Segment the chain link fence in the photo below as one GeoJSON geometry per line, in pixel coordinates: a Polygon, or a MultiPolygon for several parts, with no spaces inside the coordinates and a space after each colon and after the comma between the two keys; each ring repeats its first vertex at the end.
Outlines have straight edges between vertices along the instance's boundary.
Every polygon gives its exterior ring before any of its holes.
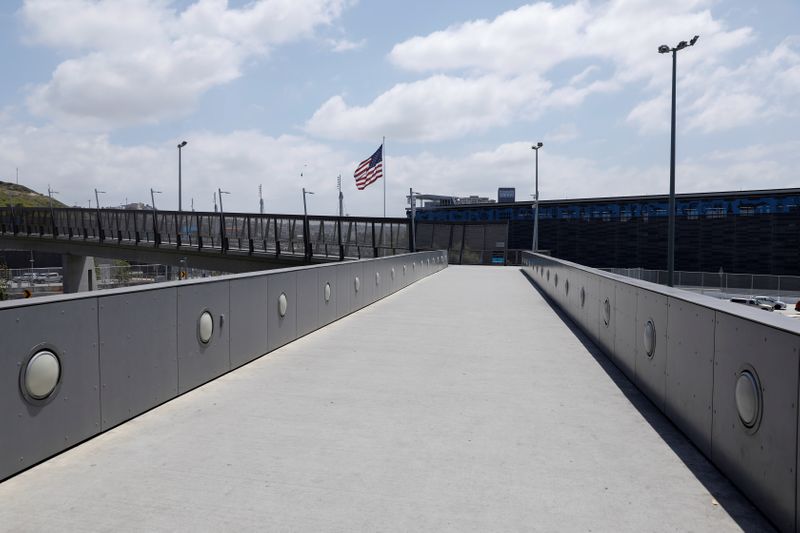
{"type": "MultiPolygon", "coordinates": [[[[771,296],[792,304],[800,299],[800,276],[751,274],[743,273],[674,271],[674,285],[682,289],[727,299],[732,297],[771,296]]],[[[667,270],[652,270],[640,268],[603,268],[599,270],[663,285],[667,285],[667,270]]]]}

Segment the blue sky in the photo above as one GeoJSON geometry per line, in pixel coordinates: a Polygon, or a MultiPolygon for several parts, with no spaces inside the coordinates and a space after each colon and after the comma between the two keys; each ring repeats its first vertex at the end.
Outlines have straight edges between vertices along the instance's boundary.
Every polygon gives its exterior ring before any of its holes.
{"type": "Polygon", "coordinates": [[[0,58],[5,69],[0,85],[0,179],[12,182],[19,167],[20,182],[44,192],[51,184],[65,203],[87,205],[95,187],[107,191],[101,204],[148,200],[150,186],[164,192],[156,201],[163,208],[177,207],[177,142],[189,141],[183,153],[183,205],[211,210],[213,190],[227,189],[226,210],[256,211],[258,184],[263,184],[268,212],[300,212],[302,186],[315,191],[309,209],[317,214],[336,212],[336,175],[343,174],[346,211],[354,215],[381,215],[382,183],[357,192],[352,179],[353,168],[387,136],[387,215],[401,215],[409,186],[423,193],[496,196],[497,186],[516,186],[518,200],[532,193],[533,158],[530,143],[540,140],[540,191],[543,198],[662,193],[668,189],[670,58],[656,52],[657,47],[700,35],[697,45],[678,54],[678,192],[713,191],[797,186],[800,157],[800,3],[793,1],[628,0],[552,2],[285,0],[236,1],[214,0],[30,0],[0,4],[0,58]]]}

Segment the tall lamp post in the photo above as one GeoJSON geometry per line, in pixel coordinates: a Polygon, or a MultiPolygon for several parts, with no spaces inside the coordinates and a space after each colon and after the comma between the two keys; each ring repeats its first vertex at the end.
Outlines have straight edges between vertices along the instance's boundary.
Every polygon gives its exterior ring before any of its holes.
{"type": "Polygon", "coordinates": [[[153,216],[153,223],[154,241],[156,245],[160,244],[160,237],[158,233],[157,213],[155,203],[155,194],[161,194],[163,191],[157,191],[150,187],[153,216]]]}
{"type": "Polygon", "coordinates": [[[671,112],[671,144],[670,167],[670,183],[668,221],[668,262],[667,285],[673,287],[674,275],[675,235],[676,201],[675,200],[675,164],[676,142],[676,72],[677,52],[688,47],[694,46],[700,36],[696,35],[689,42],[685,41],[679,42],[677,46],[671,48],[667,45],[660,45],[657,51],[661,54],[672,52],[672,89],[671,112]]]}
{"type": "Polygon", "coordinates": [[[304,235],[305,255],[307,260],[311,258],[311,253],[310,234],[308,222],[307,205],[306,196],[315,194],[311,191],[308,191],[304,188],[302,188],[303,197],[304,217],[304,223],[303,225],[304,235]]]}
{"type": "Polygon", "coordinates": [[[221,188],[218,188],[219,200],[220,231],[221,242],[220,243],[221,249],[224,253],[227,249],[226,242],[226,231],[224,215],[223,202],[223,194],[230,194],[230,192],[221,190],[221,188]]]}
{"type": "Polygon", "coordinates": [[[543,142],[537,142],[537,144],[531,147],[535,152],[535,178],[534,201],[535,210],[534,217],[533,233],[532,246],[533,252],[538,252],[538,231],[539,209],[538,173],[538,150],[543,147],[543,142]]]}
{"type": "Polygon", "coordinates": [[[185,140],[177,145],[178,151],[178,189],[178,211],[182,211],[182,148],[189,144],[185,140]]]}

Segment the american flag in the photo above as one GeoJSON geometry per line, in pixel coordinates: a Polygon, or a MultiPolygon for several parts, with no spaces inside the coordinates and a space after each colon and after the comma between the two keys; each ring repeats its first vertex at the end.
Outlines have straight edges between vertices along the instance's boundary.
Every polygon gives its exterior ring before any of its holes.
{"type": "Polygon", "coordinates": [[[357,189],[362,190],[379,179],[383,176],[383,145],[381,145],[372,156],[362,161],[354,172],[357,189]]]}

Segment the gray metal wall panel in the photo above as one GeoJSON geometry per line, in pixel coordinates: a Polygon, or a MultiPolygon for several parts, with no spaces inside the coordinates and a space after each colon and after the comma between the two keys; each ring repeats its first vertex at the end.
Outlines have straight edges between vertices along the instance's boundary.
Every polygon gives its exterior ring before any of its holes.
{"type": "Polygon", "coordinates": [[[356,311],[365,306],[365,289],[364,270],[363,263],[359,261],[349,264],[349,271],[350,275],[348,284],[349,288],[351,307],[351,311],[356,311]],[[360,288],[356,292],[355,287],[355,279],[358,278],[360,288]]]}
{"type": "Polygon", "coordinates": [[[267,311],[267,276],[254,277],[230,280],[230,354],[231,368],[236,368],[263,355],[268,352],[267,327],[266,319],[267,311]]]}
{"type": "Polygon", "coordinates": [[[363,294],[363,305],[366,306],[376,301],[377,297],[376,272],[378,272],[380,260],[375,260],[373,261],[364,261],[362,264],[363,274],[361,287],[363,294]]]}
{"type": "Polygon", "coordinates": [[[178,389],[181,394],[217,377],[230,370],[229,333],[229,280],[211,283],[195,284],[178,287],[178,329],[177,333],[178,349],[178,389]],[[212,336],[207,345],[200,341],[198,333],[198,321],[204,310],[208,310],[213,319],[214,328],[212,336]]]}
{"type": "Polygon", "coordinates": [[[297,338],[317,329],[320,325],[319,312],[320,305],[324,302],[324,294],[319,285],[319,269],[308,269],[298,270],[297,275],[297,338]]]}
{"type": "Polygon", "coordinates": [[[392,271],[393,262],[391,258],[388,258],[381,261],[379,271],[381,275],[380,283],[376,288],[377,299],[381,299],[389,295],[393,290],[393,283],[391,269],[392,271]]]}
{"type": "Polygon", "coordinates": [[[411,262],[410,258],[403,258],[402,264],[404,269],[401,269],[402,277],[402,283],[403,287],[406,287],[412,283],[412,275],[411,262]]]}
{"type": "Polygon", "coordinates": [[[798,336],[717,311],[716,316],[712,440],[712,460],[782,531],[792,531],[795,525],[797,445],[798,355],[798,336]],[[737,374],[746,365],[751,365],[760,380],[763,399],[763,412],[760,425],[754,434],[748,434],[739,418],[734,395],[737,374]]]}
{"type": "Polygon", "coordinates": [[[615,283],[605,279],[598,279],[598,290],[597,297],[598,315],[598,345],[608,354],[614,354],[615,346],[615,330],[616,326],[615,313],[616,306],[615,297],[615,283]],[[607,299],[609,303],[610,313],[610,319],[607,326],[604,321],[604,306],[607,299]]]}
{"type": "Polygon", "coordinates": [[[178,395],[177,324],[177,289],[173,287],[150,291],[99,297],[100,368],[102,417],[102,430],[106,430],[178,395]]]}
{"type": "Polygon", "coordinates": [[[600,316],[601,304],[600,298],[599,279],[596,275],[591,274],[587,274],[585,283],[586,293],[586,302],[587,330],[591,339],[595,342],[599,344],[600,329],[602,325],[600,316]]]}
{"type": "Polygon", "coordinates": [[[638,296],[638,289],[632,286],[611,281],[615,288],[614,318],[610,327],[614,332],[614,342],[612,351],[608,352],[617,365],[633,380],[635,375],[637,336],[639,332],[636,328],[636,320],[638,296]]]}
{"type": "Polygon", "coordinates": [[[342,267],[337,265],[318,269],[318,290],[321,297],[319,308],[319,323],[320,327],[329,324],[338,318],[337,310],[338,300],[338,286],[337,271],[342,267]],[[324,298],[325,286],[328,282],[330,285],[330,299],[326,302],[324,298]]]}
{"type": "Polygon", "coordinates": [[[665,411],[666,369],[670,355],[667,348],[668,314],[668,297],[660,294],[642,289],[637,289],[637,296],[635,330],[635,366],[636,378],[635,382],[639,388],[643,390],[660,410],[665,411]],[[645,329],[648,320],[652,320],[655,327],[655,349],[652,357],[648,356],[644,342],[645,329]]]}
{"type": "Polygon", "coordinates": [[[268,351],[271,351],[297,338],[297,314],[298,310],[297,289],[297,271],[272,274],[267,276],[267,335],[268,351]],[[282,293],[286,294],[288,306],[285,316],[281,317],[279,311],[279,298],[282,293]]]}
{"type": "Polygon", "coordinates": [[[667,346],[665,412],[674,422],[695,444],[706,456],[711,457],[712,396],[715,318],[715,311],[670,297],[667,321],[670,333],[666,339],[667,346]]]}
{"type": "Polygon", "coordinates": [[[0,331],[4,332],[0,346],[0,425],[2,432],[0,439],[0,480],[44,459],[101,431],[99,379],[97,298],[84,299],[0,310],[0,331]],[[34,348],[41,343],[47,343],[56,350],[62,368],[61,381],[52,400],[45,405],[35,406],[26,402],[20,391],[20,371],[23,363],[34,348]]]}
{"type": "Polygon", "coordinates": [[[336,287],[337,311],[337,318],[343,317],[351,313],[353,309],[352,299],[351,295],[352,291],[351,263],[342,263],[337,265],[336,270],[336,277],[337,283],[336,287]]]}

